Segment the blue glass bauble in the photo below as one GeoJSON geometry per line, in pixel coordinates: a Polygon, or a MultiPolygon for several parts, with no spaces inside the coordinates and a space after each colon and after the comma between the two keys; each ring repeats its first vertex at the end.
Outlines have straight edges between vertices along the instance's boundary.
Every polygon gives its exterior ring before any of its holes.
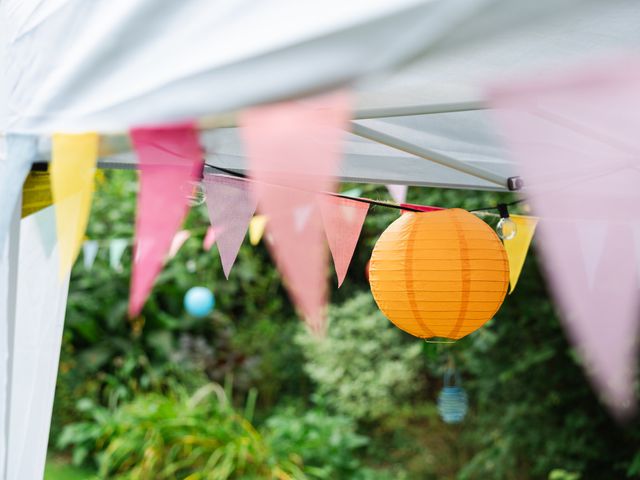
{"type": "Polygon", "coordinates": [[[184,299],[184,307],[189,314],[197,318],[201,318],[207,316],[214,309],[215,303],[215,298],[212,292],[207,287],[197,286],[189,289],[186,293],[184,299]]]}

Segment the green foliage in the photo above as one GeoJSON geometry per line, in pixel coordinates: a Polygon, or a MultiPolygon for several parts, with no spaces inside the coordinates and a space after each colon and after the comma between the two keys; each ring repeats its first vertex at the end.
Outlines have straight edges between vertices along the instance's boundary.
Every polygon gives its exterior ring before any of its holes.
{"type": "Polygon", "coordinates": [[[420,370],[422,344],[416,340],[407,341],[402,332],[391,325],[377,308],[370,293],[360,293],[340,306],[329,308],[329,328],[326,338],[318,339],[305,330],[296,337],[296,341],[303,349],[306,359],[305,369],[317,385],[317,391],[326,403],[337,411],[357,419],[372,421],[393,413],[397,406],[410,398],[421,387],[420,370]]]}
{"type": "Polygon", "coordinates": [[[108,240],[116,238],[132,239],[133,235],[137,185],[136,173],[131,171],[108,171],[95,194],[87,237],[104,242],[94,265],[88,272],[79,261],[72,272],[52,430],[53,439],[75,416],[75,403],[78,398],[88,398],[100,405],[114,407],[144,392],[167,392],[175,382],[195,387],[209,380],[220,382],[228,377],[234,379],[234,392],[245,393],[254,385],[261,389],[263,402],[271,404],[291,387],[308,385],[299,360],[301,356],[291,340],[297,322],[282,289],[278,274],[263,248],[244,245],[229,281],[225,281],[216,251],[202,252],[202,239],[209,221],[204,207],[193,208],[185,224],[193,234],[175,258],[167,263],[141,316],[132,320],[126,317],[131,269],[131,248],[124,254],[121,270],[113,270],[108,263],[108,240]],[[184,293],[191,287],[199,284],[211,287],[216,296],[217,309],[206,319],[193,319],[184,312],[182,304],[184,293]],[[272,345],[279,341],[288,343],[287,357],[274,352],[272,345]]]}
{"type": "Polygon", "coordinates": [[[190,396],[183,390],[178,390],[172,395],[147,394],[138,396],[132,401],[112,410],[84,401],[80,408],[91,416],[89,421],[68,425],[59,438],[60,447],[73,447],[74,464],[82,463],[87,455],[92,455],[98,467],[101,478],[113,478],[137,480],[150,479],[158,480],[183,478],[191,480],[249,478],[306,478],[293,458],[277,459],[263,437],[250,423],[251,412],[254,406],[255,394],[249,396],[244,415],[234,409],[226,392],[218,384],[207,384],[190,396]]]}
{"type": "Polygon", "coordinates": [[[623,478],[638,441],[638,428],[622,428],[611,419],[596,398],[573,351],[568,344],[537,270],[534,256],[530,255],[516,291],[507,300],[493,322],[453,347],[459,363],[468,376],[465,386],[478,412],[471,418],[464,441],[476,451],[474,458],[461,469],[460,479],[486,478],[504,479],[547,478],[552,471],[561,469],[583,475],[585,479],[623,478]]]}
{"type": "MultiPolygon", "coordinates": [[[[328,338],[319,340],[299,332],[302,328],[283,289],[281,279],[263,246],[243,245],[229,280],[225,282],[216,251],[202,252],[201,243],[208,221],[204,207],[194,208],[185,223],[193,235],[161,274],[141,317],[129,321],[126,317],[130,272],[130,251],[125,255],[121,272],[110,269],[105,247],[90,272],[77,264],[73,271],[52,431],[60,446],[71,449],[77,462],[90,459],[111,475],[136,478],[201,478],[211,460],[223,477],[268,478],[280,469],[282,478],[307,478],[526,479],[583,479],[640,478],[640,428],[637,422],[622,428],[613,422],[596,399],[557,319],[531,253],[517,289],[491,323],[453,346],[427,345],[400,332],[381,315],[370,296],[363,268],[379,235],[399,214],[395,210],[371,207],[344,286],[332,290],[328,338]],[[442,368],[451,354],[455,359],[470,397],[470,414],[460,426],[445,425],[438,419],[433,401],[441,384],[442,368]],[[206,394],[198,403],[187,393],[210,381],[232,381],[238,405],[253,388],[261,391],[255,418],[264,421],[263,436],[227,400],[206,394]],[[198,284],[213,288],[217,308],[208,318],[196,320],[183,313],[182,298],[187,289],[198,284]]],[[[111,171],[96,194],[87,236],[94,239],[133,238],[136,187],[135,172],[111,171]]],[[[513,198],[493,193],[411,188],[409,202],[450,207],[477,208],[513,198]]],[[[390,199],[383,187],[363,186],[363,195],[382,200],[390,199]]]]}
{"type": "Polygon", "coordinates": [[[325,410],[317,407],[303,412],[293,407],[287,407],[267,420],[266,427],[269,439],[275,451],[281,456],[286,456],[288,452],[294,452],[303,459],[305,472],[310,478],[320,480],[329,479],[333,480],[346,479],[363,480],[377,478],[376,473],[364,467],[356,453],[369,443],[368,438],[356,433],[356,425],[352,418],[340,415],[334,416],[327,414],[325,410]]]}
{"type": "Polygon", "coordinates": [[[570,472],[560,469],[556,469],[551,471],[548,478],[550,480],[580,480],[581,476],[579,473],[570,472]]]}
{"type": "Polygon", "coordinates": [[[98,480],[97,476],[91,472],[81,468],[72,466],[61,460],[55,459],[51,459],[47,461],[44,476],[44,480],[98,480]]]}

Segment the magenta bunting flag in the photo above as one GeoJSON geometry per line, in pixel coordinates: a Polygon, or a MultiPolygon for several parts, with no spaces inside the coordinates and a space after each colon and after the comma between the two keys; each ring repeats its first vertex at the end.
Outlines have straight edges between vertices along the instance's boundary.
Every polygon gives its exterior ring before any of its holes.
{"type": "Polygon", "coordinates": [[[136,231],[129,311],[130,316],[138,315],[152,289],[155,279],[160,272],[176,232],[180,227],[188,211],[189,205],[188,193],[193,182],[199,180],[203,163],[203,155],[198,139],[198,135],[192,123],[150,128],[139,128],[131,130],[131,139],[138,157],[140,186],[137,205],[136,231]]]}
{"type": "Polygon", "coordinates": [[[405,185],[391,184],[386,185],[386,186],[391,196],[396,203],[400,204],[405,203],[408,189],[408,186],[405,185]]]}
{"type": "Polygon", "coordinates": [[[347,93],[340,92],[301,101],[293,101],[249,109],[241,115],[240,121],[251,174],[256,181],[251,184],[261,212],[269,217],[267,230],[272,239],[268,244],[291,297],[312,331],[321,335],[325,328],[327,256],[321,217],[315,199],[317,192],[334,191],[345,133],[350,118],[351,100],[347,93]]]}
{"type": "Polygon", "coordinates": [[[638,262],[640,255],[634,233],[640,224],[640,87],[640,60],[627,60],[575,71],[554,77],[519,84],[513,83],[493,89],[490,97],[496,120],[519,168],[526,188],[526,197],[540,218],[538,243],[551,289],[570,337],[582,356],[587,372],[600,392],[603,400],[618,417],[625,418],[635,409],[634,383],[637,361],[637,345],[639,317],[638,262]]]}
{"type": "Polygon", "coordinates": [[[206,201],[211,223],[215,229],[217,245],[225,277],[228,279],[230,271],[237,257],[241,245],[246,235],[251,220],[256,210],[256,200],[249,190],[249,182],[243,179],[220,175],[206,174],[204,180],[206,191],[206,201]]]}
{"type": "Polygon", "coordinates": [[[327,195],[318,195],[317,199],[320,209],[325,231],[333,259],[338,281],[338,288],[342,285],[350,263],[368,211],[368,203],[327,195]]]}
{"type": "Polygon", "coordinates": [[[207,228],[207,230],[205,236],[203,240],[203,249],[206,251],[210,251],[216,241],[216,232],[213,226],[211,226],[207,228]]]}

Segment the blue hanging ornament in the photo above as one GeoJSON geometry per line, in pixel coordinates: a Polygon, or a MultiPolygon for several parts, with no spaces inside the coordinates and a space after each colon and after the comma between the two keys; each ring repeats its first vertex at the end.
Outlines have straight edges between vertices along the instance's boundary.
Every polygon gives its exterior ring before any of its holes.
{"type": "Polygon", "coordinates": [[[206,316],[213,311],[215,304],[215,298],[212,292],[207,287],[197,286],[189,289],[186,293],[184,299],[184,307],[189,314],[197,318],[201,318],[206,316]]]}
{"type": "Polygon", "coordinates": [[[440,416],[445,423],[452,424],[456,424],[462,422],[468,410],[468,400],[466,392],[460,385],[460,378],[458,373],[448,368],[444,376],[444,386],[438,396],[437,406],[440,416]]]}

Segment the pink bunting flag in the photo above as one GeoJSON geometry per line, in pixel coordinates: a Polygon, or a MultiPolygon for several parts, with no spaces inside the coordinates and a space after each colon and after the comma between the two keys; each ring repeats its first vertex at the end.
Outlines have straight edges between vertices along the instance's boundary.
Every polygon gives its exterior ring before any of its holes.
{"type": "Polygon", "coordinates": [[[210,220],[216,231],[216,240],[225,276],[228,280],[230,271],[237,257],[241,245],[246,235],[251,220],[256,210],[256,201],[249,191],[249,182],[243,179],[219,175],[206,174],[204,178],[204,182],[206,190],[206,201],[210,220]]]}
{"type": "Polygon", "coordinates": [[[367,214],[369,205],[364,202],[356,201],[328,195],[318,195],[318,201],[323,222],[338,279],[338,288],[342,285],[349,266],[367,214]]]}
{"type": "Polygon", "coordinates": [[[174,236],[172,242],[170,246],[168,257],[169,259],[173,259],[177,254],[180,249],[188,239],[191,235],[191,232],[187,230],[179,230],[174,236]]]}
{"type": "Polygon", "coordinates": [[[184,220],[189,208],[187,194],[190,183],[199,179],[202,171],[203,155],[198,139],[197,131],[191,122],[163,127],[139,128],[131,130],[131,140],[138,156],[139,166],[140,190],[138,196],[136,231],[129,311],[130,316],[138,315],[151,291],[154,282],[161,269],[176,232],[184,220]]]}
{"type": "Polygon", "coordinates": [[[519,167],[526,187],[526,196],[541,219],[539,225],[539,244],[551,289],[570,337],[582,355],[588,373],[607,404],[618,417],[625,417],[635,409],[634,384],[637,360],[638,314],[638,259],[640,255],[634,234],[640,224],[640,115],[640,61],[627,59],[622,61],[522,84],[511,83],[494,89],[490,96],[496,119],[519,167]]]}
{"type": "Polygon", "coordinates": [[[405,203],[408,189],[408,185],[389,184],[386,185],[387,189],[392,197],[396,203],[400,204],[405,203]]]}
{"type": "Polygon", "coordinates": [[[301,101],[293,101],[249,109],[242,114],[240,120],[251,173],[256,181],[252,185],[261,213],[269,216],[268,231],[274,240],[268,243],[291,297],[312,330],[320,335],[324,332],[325,320],[327,254],[323,236],[322,220],[314,197],[318,192],[335,191],[337,173],[342,151],[342,144],[350,116],[351,97],[343,92],[301,101]]]}
{"type": "Polygon", "coordinates": [[[207,230],[205,236],[203,240],[203,249],[206,251],[210,251],[216,241],[216,234],[215,230],[213,226],[211,226],[207,228],[207,230]]]}

